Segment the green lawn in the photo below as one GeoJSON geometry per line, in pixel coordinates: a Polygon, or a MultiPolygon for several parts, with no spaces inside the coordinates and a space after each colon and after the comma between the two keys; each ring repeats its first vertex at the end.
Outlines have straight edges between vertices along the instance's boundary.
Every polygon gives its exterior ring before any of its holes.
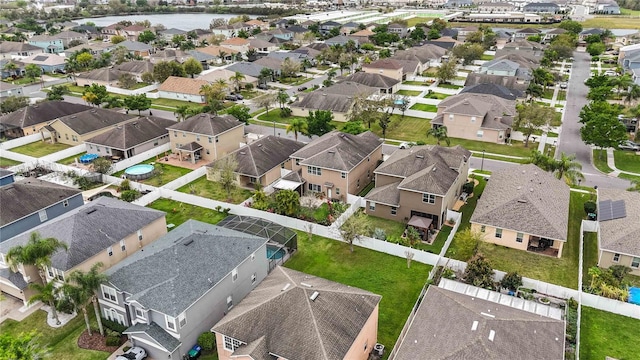
{"type": "Polygon", "coordinates": [[[286,267],[373,292],[382,296],[379,308],[378,342],[384,344],[388,350],[393,347],[423,286],[427,279],[431,266],[413,261],[408,269],[406,259],[358,247],[351,253],[347,244],[317,236],[310,241],[305,233],[298,232],[298,250],[285,265],[286,267]]]}
{"type": "MultiPolygon", "coordinates": [[[[153,157],[143,162],[138,164],[147,164],[154,163],[156,173],[151,177],[147,179],[143,180],[136,181],[142,183],[152,186],[159,187],[168,183],[174,180],[191,172],[191,169],[179,167],[162,163],[159,163],[155,157],[153,157]]],[[[120,178],[126,169],[111,175],[120,178]]]]}
{"type": "Polygon", "coordinates": [[[280,116],[280,111],[280,108],[270,109],[268,113],[264,113],[256,118],[259,120],[273,122],[285,124],[289,124],[292,120],[297,119],[307,119],[304,117],[300,117],[292,116],[284,118],[280,116]]]}
{"type": "Polygon", "coordinates": [[[13,166],[21,164],[21,162],[5,158],[0,157],[0,168],[10,167],[13,166]]]}
{"type": "MultiPolygon", "coordinates": [[[[478,198],[483,192],[487,182],[482,176],[473,176],[479,183],[475,186],[473,194],[474,196],[468,198],[466,204],[458,211],[462,213],[462,219],[458,229],[458,233],[470,227],[470,218],[473,213],[475,209],[477,204],[478,198]]],[[[455,237],[444,256],[452,258],[459,260],[466,261],[469,259],[462,258],[457,255],[457,243],[455,237]]]]}
{"type": "Polygon", "coordinates": [[[490,55],[484,54],[481,56],[481,60],[489,61],[494,59],[495,57],[494,55],[490,55]]]}
{"type": "Polygon", "coordinates": [[[452,89],[459,89],[463,87],[463,86],[456,85],[452,84],[445,83],[441,83],[437,86],[441,88],[452,89]]]}
{"type": "Polygon", "coordinates": [[[294,86],[300,85],[310,81],[313,80],[313,77],[300,77],[296,78],[290,78],[282,79],[279,81],[283,84],[294,86]]]}
{"type": "Polygon", "coordinates": [[[626,151],[616,150],[614,152],[615,166],[620,170],[636,173],[640,173],[640,155],[636,155],[634,151],[626,151]]]}
{"type": "Polygon", "coordinates": [[[52,144],[48,142],[38,141],[18,147],[10,149],[10,151],[34,157],[38,158],[72,147],[66,144],[58,143],[52,144]]]}
{"type": "Polygon", "coordinates": [[[620,178],[625,179],[631,181],[640,181],[640,176],[636,176],[623,173],[621,173],[617,176],[620,178]]]}
{"type": "Polygon", "coordinates": [[[434,105],[417,103],[410,107],[411,110],[416,110],[428,112],[433,112],[433,113],[437,112],[438,109],[436,105],[434,105]]]}
{"type": "Polygon", "coordinates": [[[36,81],[39,82],[40,80],[39,78],[35,79],[27,78],[28,77],[23,77],[15,80],[7,79],[1,81],[11,84],[18,85],[27,85],[36,82],[36,81]]]}
{"type": "MultiPolygon", "coordinates": [[[[426,118],[422,118],[406,116],[403,118],[401,115],[395,114],[391,116],[391,121],[388,126],[386,133],[387,138],[406,141],[427,141],[426,136],[427,131],[431,128],[430,120],[426,118]]],[[[378,123],[371,123],[371,130],[379,136],[382,136],[382,131],[378,123]]]]}
{"type": "Polygon", "coordinates": [[[622,15],[639,16],[640,16],[640,10],[634,10],[622,8],[621,7],[620,11],[622,15]]]}
{"type": "Polygon", "coordinates": [[[552,89],[548,89],[543,92],[542,98],[549,100],[551,100],[553,96],[554,90],[552,89]]]}
{"type": "Polygon", "coordinates": [[[396,92],[397,95],[410,96],[417,96],[421,94],[421,92],[420,91],[408,90],[400,90],[396,92]]]}
{"type": "Polygon", "coordinates": [[[417,247],[419,249],[430,252],[435,254],[439,254],[443,247],[445,243],[447,238],[452,231],[452,227],[448,226],[442,226],[436,237],[435,241],[431,245],[422,243],[418,244],[417,247]]]}
{"type": "Polygon", "coordinates": [[[638,354],[640,354],[640,341],[638,341],[638,329],[640,329],[640,320],[635,319],[587,307],[582,307],[580,360],[599,360],[603,359],[607,356],[619,359],[637,359],[638,354]]]}
{"type": "Polygon", "coordinates": [[[77,158],[78,159],[83,155],[87,153],[85,152],[84,152],[77,154],[57,161],[57,163],[58,163],[66,165],[73,164],[77,158]]]}
{"type": "Polygon", "coordinates": [[[412,27],[420,23],[427,23],[427,22],[432,20],[436,18],[430,17],[412,17],[414,18],[407,19],[407,25],[408,27],[412,27]]]}
{"type": "Polygon", "coordinates": [[[240,93],[243,97],[245,99],[251,99],[261,94],[258,91],[254,90],[241,90],[240,93]]]}
{"type": "MultiPolygon", "coordinates": [[[[77,345],[77,340],[80,335],[86,328],[83,316],[81,314],[77,316],[64,326],[59,328],[51,328],[46,323],[46,311],[38,310],[20,322],[9,319],[5,320],[0,326],[0,333],[6,333],[18,334],[24,332],[36,331],[39,336],[38,342],[43,345],[51,348],[50,359],[65,360],[105,360],[109,355],[109,353],[99,351],[80,349],[77,345]]],[[[97,328],[93,309],[89,307],[88,312],[92,323],[92,327],[97,328]]]]}
{"type": "Polygon", "coordinates": [[[613,170],[608,166],[607,161],[607,157],[606,150],[602,150],[594,149],[593,152],[593,162],[595,167],[600,171],[606,174],[611,173],[613,170]]]}
{"type": "MultiPolygon", "coordinates": [[[[500,156],[486,155],[486,153],[484,157],[485,159],[512,162],[522,164],[524,164],[529,162],[528,158],[509,158],[500,156]]],[[[482,158],[482,154],[475,153],[471,156],[478,158],[482,158]]]]}
{"type": "Polygon", "coordinates": [[[189,106],[198,106],[202,105],[197,103],[184,101],[169,99],[159,98],[157,99],[152,99],[152,103],[155,105],[159,105],[169,107],[176,107],[184,105],[189,106]]]}
{"type": "Polygon", "coordinates": [[[400,222],[368,215],[368,217],[370,220],[373,229],[378,228],[384,230],[388,240],[393,237],[400,238],[404,231],[406,224],[400,222]]]}
{"type": "Polygon", "coordinates": [[[224,214],[214,210],[196,206],[164,198],[162,198],[150,203],[147,207],[166,212],[166,220],[167,224],[174,224],[176,227],[190,219],[192,219],[212,224],[216,224],[220,221],[225,218],[224,214]]]}
{"type": "Polygon", "coordinates": [[[590,278],[588,275],[588,270],[590,267],[597,266],[598,258],[597,233],[593,232],[584,232],[584,241],[583,246],[584,250],[583,257],[583,281],[590,278]]]}
{"type": "Polygon", "coordinates": [[[556,100],[559,101],[565,101],[566,99],[566,91],[560,90],[558,93],[556,100]]]}
{"type": "Polygon", "coordinates": [[[434,92],[430,92],[425,95],[424,98],[432,99],[436,99],[441,100],[445,99],[451,95],[434,92]]]}
{"type": "Polygon", "coordinates": [[[206,176],[203,176],[188,184],[177,189],[177,191],[191,194],[215,200],[230,202],[236,204],[240,203],[252,196],[250,191],[246,189],[238,187],[232,192],[230,199],[226,192],[219,183],[207,180],[206,176]]]}
{"type": "Polygon", "coordinates": [[[405,85],[426,86],[424,87],[426,87],[430,85],[430,84],[426,82],[416,81],[405,81],[401,83],[405,85]]]}

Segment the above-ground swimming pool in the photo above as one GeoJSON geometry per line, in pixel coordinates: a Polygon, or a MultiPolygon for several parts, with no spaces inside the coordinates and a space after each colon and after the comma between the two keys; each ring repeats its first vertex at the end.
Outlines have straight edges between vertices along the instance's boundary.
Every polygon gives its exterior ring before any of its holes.
{"type": "Polygon", "coordinates": [[[276,246],[267,245],[267,258],[270,259],[279,259],[283,258],[286,253],[286,251],[284,248],[280,248],[276,246]]]}
{"type": "Polygon", "coordinates": [[[81,164],[86,164],[91,162],[99,157],[97,154],[85,154],[81,156],[80,156],[79,160],[81,164]]]}
{"type": "Polygon", "coordinates": [[[628,302],[633,304],[640,305],[640,288],[636,287],[630,287],[629,290],[629,295],[628,302]]]}
{"type": "Polygon", "coordinates": [[[135,180],[141,180],[146,179],[152,176],[155,169],[153,165],[145,164],[141,164],[139,165],[135,165],[126,169],[125,174],[128,179],[135,180]]]}

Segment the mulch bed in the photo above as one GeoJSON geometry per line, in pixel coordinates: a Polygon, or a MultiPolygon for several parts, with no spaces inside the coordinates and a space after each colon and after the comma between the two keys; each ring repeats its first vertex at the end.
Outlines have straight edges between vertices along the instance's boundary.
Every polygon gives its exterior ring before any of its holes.
{"type": "Polygon", "coordinates": [[[96,331],[93,332],[93,336],[92,334],[91,337],[85,329],[78,339],[78,345],[80,348],[94,350],[102,351],[110,353],[115,352],[126,340],[127,338],[124,334],[121,338],[120,345],[116,346],[105,346],[105,337],[100,335],[100,333],[96,331]]]}

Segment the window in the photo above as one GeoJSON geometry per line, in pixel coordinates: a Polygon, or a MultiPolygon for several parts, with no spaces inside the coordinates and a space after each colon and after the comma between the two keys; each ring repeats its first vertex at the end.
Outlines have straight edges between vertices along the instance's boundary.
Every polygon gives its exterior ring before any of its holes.
{"type": "Polygon", "coordinates": [[[209,155],[210,153],[210,149],[206,149],[206,154],[209,155]]]}
{"type": "Polygon", "coordinates": [[[43,222],[47,220],[48,218],[46,211],[47,210],[42,210],[38,212],[39,217],[41,222],[43,222]]]}
{"type": "Polygon", "coordinates": [[[137,233],[138,239],[140,242],[143,238],[142,230],[138,230],[137,233]]]}
{"type": "Polygon", "coordinates": [[[68,140],[69,140],[68,134],[65,133],[65,139],[68,140]]]}
{"type": "Polygon", "coordinates": [[[158,140],[155,140],[153,144],[153,146],[158,146],[159,142],[158,140]]]}
{"type": "Polygon", "coordinates": [[[137,318],[141,318],[144,319],[144,311],[141,309],[137,307],[135,307],[134,310],[135,310],[135,314],[137,318]]]}
{"type": "Polygon", "coordinates": [[[108,247],[107,251],[108,255],[108,256],[112,256],[113,255],[113,251],[112,247],[108,247]]]}
{"type": "Polygon", "coordinates": [[[174,137],[177,137],[178,135],[177,131],[174,131],[174,137]]]}
{"type": "Polygon", "coordinates": [[[483,132],[482,130],[478,130],[477,133],[477,138],[482,138],[483,136],[483,132]]]}
{"type": "Polygon", "coordinates": [[[208,142],[210,143],[214,142],[212,140],[212,137],[208,137],[208,142]]]}
{"type": "Polygon", "coordinates": [[[63,207],[67,207],[69,206],[69,202],[68,200],[64,200],[63,203],[63,207]]]}
{"type": "Polygon", "coordinates": [[[120,243],[121,251],[125,251],[126,249],[126,245],[124,240],[121,240],[120,243]]]}
{"type": "Polygon", "coordinates": [[[295,165],[300,165],[300,159],[295,159],[295,165]]]}
{"type": "Polygon", "coordinates": [[[345,173],[347,172],[341,172],[341,178],[345,179],[347,174],[345,173]]]}
{"type": "Polygon", "coordinates": [[[432,194],[423,193],[422,200],[424,203],[435,204],[436,195],[432,194]]]}
{"type": "Polygon", "coordinates": [[[281,163],[280,167],[283,169],[285,168],[285,163],[283,163],[285,162],[281,163]]]}
{"type": "Polygon", "coordinates": [[[365,341],[364,347],[364,351],[366,351],[368,348],[368,341],[365,341]]]}
{"type": "Polygon", "coordinates": [[[258,180],[254,177],[250,177],[249,179],[250,183],[255,184],[257,181],[258,180]]]}
{"type": "Polygon", "coordinates": [[[251,279],[251,283],[254,284],[255,284],[257,280],[257,276],[255,272],[253,275],[252,273],[251,279]]]}
{"type": "Polygon", "coordinates": [[[320,176],[322,173],[320,168],[312,166],[308,166],[307,169],[307,171],[309,174],[316,175],[320,176]]]}
{"type": "Polygon", "coordinates": [[[196,141],[200,141],[200,136],[198,135],[196,135],[196,141]]]}
{"type": "Polygon", "coordinates": [[[502,238],[502,229],[498,228],[497,228],[495,232],[495,237],[498,238],[502,238]]]}
{"type": "Polygon", "coordinates": [[[486,229],[486,226],[485,225],[481,225],[480,230],[481,233],[485,233],[486,229]]]}
{"type": "Polygon", "coordinates": [[[338,188],[336,188],[336,195],[340,195],[340,189],[338,188]]]}
{"type": "Polygon", "coordinates": [[[219,141],[219,136],[215,136],[215,142],[218,143],[219,141]]]}
{"type": "Polygon", "coordinates": [[[48,271],[49,278],[54,278],[54,273],[52,268],[51,267],[47,267],[47,271],[48,271]]]}
{"type": "Polygon", "coordinates": [[[393,216],[397,215],[397,207],[391,207],[391,212],[390,210],[391,215],[395,215],[393,216]]]}
{"type": "Polygon", "coordinates": [[[187,323],[186,316],[184,313],[180,315],[179,314],[178,321],[180,328],[183,328],[187,323]]]}
{"type": "Polygon", "coordinates": [[[308,186],[309,191],[316,192],[320,192],[321,190],[321,186],[319,185],[309,183],[308,186]]]}
{"type": "Polygon", "coordinates": [[[474,123],[476,122],[476,117],[474,116],[471,117],[471,122],[474,123]]]}
{"type": "Polygon", "coordinates": [[[634,268],[639,268],[640,266],[640,257],[634,257],[632,258],[631,267],[634,268]]]}
{"type": "Polygon", "coordinates": [[[117,295],[116,290],[110,287],[103,285],[101,285],[102,289],[103,298],[117,303],[117,295]]]}
{"type": "Polygon", "coordinates": [[[166,324],[166,328],[171,330],[176,331],[176,327],[175,318],[165,315],[166,324]]]}
{"type": "Polygon", "coordinates": [[[233,269],[232,272],[232,281],[234,282],[236,281],[238,277],[238,273],[237,269],[233,269]]]}
{"type": "Polygon", "coordinates": [[[375,202],[371,202],[370,200],[369,205],[369,210],[371,211],[375,211],[376,204],[375,202]]]}
{"type": "Polygon", "coordinates": [[[231,295],[227,297],[227,309],[230,310],[233,306],[233,300],[231,295]]]}
{"type": "Polygon", "coordinates": [[[223,336],[224,340],[224,349],[230,351],[235,351],[238,347],[242,345],[242,342],[227,336],[223,336]]]}
{"type": "Polygon", "coordinates": [[[449,114],[449,120],[452,121],[454,120],[454,114],[449,114]]]}
{"type": "Polygon", "coordinates": [[[612,261],[615,262],[619,262],[620,256],[620,254],[619,253],[615,253],[613,256],[613,257],[612,261]]]}
{"type": "Polygon", "coordinates": [[[523,233],[518,232],[516,238],[516,242],[521,243],[523,242],[523,235],[524,237],[523,233]]]}
{"type": "Polygon", "coordinates": [[[182,137],[186,137],[186,132],[183,132],[182,135],[182,137]]]}

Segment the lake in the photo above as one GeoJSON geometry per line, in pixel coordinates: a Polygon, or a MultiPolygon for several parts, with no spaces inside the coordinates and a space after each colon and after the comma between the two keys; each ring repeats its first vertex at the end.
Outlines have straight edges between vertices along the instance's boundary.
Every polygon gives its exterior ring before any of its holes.
{"type": "MultiPolygon", "coordinates": [[[[87,22],[93,22],[99,27],[104,27],[125,20],[133,22],[147,20],[153,25],[158,24],[162,24],[168,29],[175,28],[187,31],[195,29],[208,29],[213,18],[220,18],[229,19],[239,15],[231,14],[210,14],[198,13],[194,14],[182,13],[174,13],[170,14],[133,15],[115,16],[110,16],[95,18],[84,18],[73,21],[83,24],[87,22]]],[[[249,16],[253,18],[254,16],[249,16]]]]}

